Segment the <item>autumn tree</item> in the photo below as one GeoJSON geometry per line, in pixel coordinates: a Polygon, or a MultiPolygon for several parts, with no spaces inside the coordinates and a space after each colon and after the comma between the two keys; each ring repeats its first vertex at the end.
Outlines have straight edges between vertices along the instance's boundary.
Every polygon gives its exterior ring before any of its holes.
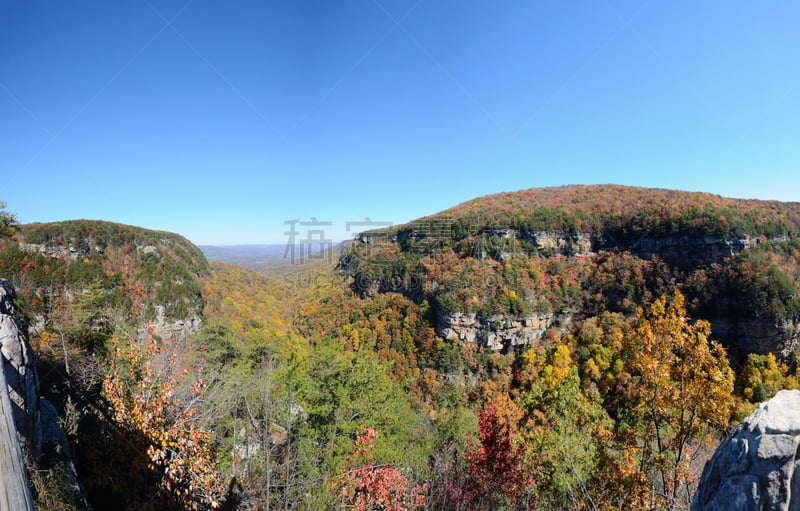
{"type": "Polygon", "coordinates": [[[538,375],[527,382],[518,399],[525,414],[520,428],[518,443],[524,447],[524,463],[531,482],[535,487],[537,509],[605,509],[604,505],[613,505],[622,508],[634,507],[639,486],[638,479],[624,469],[625,453],[616,447],[611,418],[602,407],[600,395],[595,387],[582,388],[577,363],[569,345],[561,343],[540,364],[538,375]]]}
{"type": "Polygon", "coordinates": [[[204,387],[201,379],[195,378],[189,383],[190,391],[186,400],[179,397],[181,380],[189,377],[190,368],[178,369],[175,356],[168,356],[167,367],[159,367],[158,361],[161,350],[159,343],[152,339],[142,347],[131,341],[122,342],[112,338],[108,372],[102,384],[103,394],[108,403],[107,413],[113,425],[113,431],[118,441],[131,448],[134,461],[145,454],[150,474],[134,474],[131,469],[136,465],[131,462],[125,484],[132,487],[137,477],[142,477],[142,488],[154,481],[156,489],[150,496],[141,500],[160,509],[199,509],[218,508],[221,504],[221,482],[212,457],[210,434],[197,423],[197,409],[204,387]]]}
{"type": "Polygon", "coordinates": [[[690,501],[696,476],[691,465],[698,446],[713,430],[723,430],[728,423],[733,403],[733,374],[723,349],[718,343],[709,340],[710,324],[704,321],[692,322],[686,315],[683,295],[678,291],[671,298],[661,297],[645,310],[638,309],[636,328],[624,338],[625,371],[631,376],[626,391],[628,410],[621,410],[619,430],[623,439],[639,448],[639,469],[650,478],[652,485],[651,505],[673,510],[690,501]]]}
{"type": "Polygon", "coordinates": [[[498,417],[496,407],[490,403],[480,414],[478,421],[478,438],[479,442],[476,446],[469,436],[465,456],[468,482],[466,499],[470,509],[498,509],[507,506],[513,507],[516,503],[530,500],[528,479],[523,468],[523,454],[519,446],[514,444],[509,424],[498,417]]]}
{"type": "Polygon", "coordinates": [[[796,386],[796,381],[789,373],[788,366],[784,363],[779,366],[775,355],[771,353],[763,355],[753,353],[748,356],[739,377],[739,384],[741,388],[742,395],[753,404],[757,404],[773,396],[781,389],[796,386]]]}
{"type": "Polygon", "coordinates": [[[425,487],[412,487],[408,479],[396,465],[389,463],[380,463],[375,458],[373,450],[373,442],[378,435],[374,428],[368,427],[360,432],[351,455],[346,458],[345,470],[334,484],[334,491],[340,505],[345,508],[360,511],[410,511],[416,509],[422,509],[425,504],[425,487]]]}

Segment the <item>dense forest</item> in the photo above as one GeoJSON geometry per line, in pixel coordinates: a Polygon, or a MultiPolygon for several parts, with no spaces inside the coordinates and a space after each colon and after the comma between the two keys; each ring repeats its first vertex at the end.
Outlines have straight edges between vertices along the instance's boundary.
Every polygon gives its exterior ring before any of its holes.
{"type": "MultiPolygon", "coordinates": [[[[196,247],[178,235],[105,222],[77,221],[19,226],[5,213],[0,224],[0,275],[18,287],[17,308],[27,317],[45,396],[57,407],[87,496],[94,509],[358,509],[363,510],[688,509],[703,464],[730,426],[780,389],[798,387],[797,341],[800,322],[800,204],[734,200],[706,194],[612,186],[574,186],[483,197],[405,225],[364,233],[332,264],[299,265],[270,274],[207,261],[196,247]]],[[[55,469],[45,462],[31,471],[36,502],[46,509],[76,509],[55,469]]]]}
{"type": "Polygon", "coordinates": [[[800,223],[800,204],[726,198],[706,193],[612,185],[596,185],[586,186],[572,185],[554,188],[535,188],[516,192],[496,194],[474,199],[432,216],[388,230],[403,232],[411,228],[432,231],[444,219],[444,225],[450,225],[449,234],[455,240],[489,229],[515,229],[521,231],[574,231],[614,237],[621,241],[631,237],[670,235],[766,236],[771,237],[795,234],[800,223]]]}

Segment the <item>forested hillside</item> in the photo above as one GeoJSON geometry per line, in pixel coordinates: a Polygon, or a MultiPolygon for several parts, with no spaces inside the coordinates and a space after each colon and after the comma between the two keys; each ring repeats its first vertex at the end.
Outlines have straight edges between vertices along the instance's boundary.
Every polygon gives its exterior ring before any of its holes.
{"type": "Polygon", "coordinates": [[[437,220],[446,219],[453,224],[451,234],[454,239],[477,234],[487,229],[511,229],[534,232],[545,231],[568,232],[572,231],[622,239],[630,237],[669,236],[761,236],[772,237],[796,234],[800,225],[800,203],[732,199],[706,193],[612,185],[573,185],[554,188],[535,188],[516,192],[491,195],[469,201],[432,216],[392,229],[398,232],[422,226],[434,226],[437,220]]]}
{"type": "Polygon", "coordinates": [[[31,224],[23,226],[15,239],[4,244],[0,253],[0,266],[6,276],[21,287],[25,310],[45,329],[60,320],[54,315],[70,308],[69,327],[83,328],[76,336],[90,340],[93,334],[105,335],[117,328],[123,330],[135,329],[148,322],[162,328],[178,320],[190,320],[203,314],[199,278],[209,273],[208,263],[199,249],[177,234],[153,231],[112,223],[80,220],[47,224],[31,224]]]}
{"type": "MultiPolygon", "coordinates": [[[[175,490],[197,493],[190,498],[178,493],[160,497],[152,469],[167,485],[186,458],[202,452],[206,433],[187,422],[196,411],[184,408],[174,396],[179,389],[187,398],[199,392],[178,370],[178,358],[163,357],[178,346],[187,346],[200,325],[203,312],[201,279],[210,276],[210,266],[199,250],[179,235],[106,222],[80,220],[59,223],[22,225],[12,237],[0,241],[0,268],[17,289],[17,307],[27,317],[29,334],[37,356],[42,393],[56,406],[73,448],[76,465],[91,504],[99,509],[118,506],[136,509],[137,502],[150,501],[154,509],[206,497],[192,485],[180,483],[175,490]],[[196,444],[183,455],[166,454],[182,435],[196,444]]],[[[53,509],[71,509],[70,499],[51,464],[57,461],[46,459],[33,473],[45,474],[34,488],[38,504],[53,509]]],[[[200,479],[211,472],[199,467],[200,479]]]]}
{"type": "Polygon", "coordinates": [[[800,302],[797,298],[800,219],[800,204],[727,199],[707,194],[613,186],[578,186],[549,189],[537,189],[476,199],[436,215],[383,231],[367,232],[342,260],[342,267],[354,278],[354,289],[363,295],[396,290],[416,300],[424,298],[435,304],[444,328],[451,319],[447,313],[466,313],[489,319],[492,315],[538,316],[547,323],[558,324],[608,311],[633,314],[637,307],[678,289],[685,294],[690,315],[712,321],[716,335],[739,354],[776,352],[790,359],[796,342],[800,302]]]}
{"type": "MultiPolygon", "coordinates": [[[[0,270],[18,287],[19,306],[28,317],[45,393],[59,410],[89,500],[96,509],[360,509],[364,510],[667,509],[686,509],[704,461],[731,423],[780,389],[798,387],[797,342],[800,307],[800,205],[736,200],[696,193],[602,186],[538,189],[481,198],[409,224],[366,233],[347,247],[336,264],[283,267],[277,277],[206,260],[196,248],[177,235],[101,222],[81,221],[23,226],[0,245],[0,270]]],[[[58,494],[59,482],[47,477],[34,493],[40,503],[58,494]]]]}

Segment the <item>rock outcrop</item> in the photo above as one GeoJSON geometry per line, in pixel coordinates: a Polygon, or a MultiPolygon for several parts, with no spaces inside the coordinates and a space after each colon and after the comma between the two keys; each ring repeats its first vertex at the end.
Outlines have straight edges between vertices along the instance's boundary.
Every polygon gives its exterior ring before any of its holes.
{"type": "Polygon", "coordinates": [[[510,231],[506,236],[531,243],[542,253],[561,253],[566,255],[581,254],[585,255],[600,251],[627,250],[636,256],[646,259],[656,256],[675,264],[686,265],[708,264],[714,262],[719,262],[759,242],[759,238],[727,236],[644,236],[636,238],[618,239],[611,235],[597,236],[574,232],[542,232],[510,231]]]}
{"type": "Polygon", "coordinates": [[[43,458],[47,459],[60,474],[67,491],[72,499],[72,503],[77,511],[91,511],[85,490],[80,480],[75,466],[72,452],[67,435],[62,427],[57,410],[46,398],[41,398],[40,405],[42,432],[43,458]]]}
{"type": "Polygon", "coordinates": [[[55,458],[54,462],[78,510],[90,510],[84,490],[78,478],[65,433],[60,424],[57,412],[51,403],[40,395],[39,380],[36,368],[34,354],[29,342],[27,325],[16,312],[13,303],[16,293],[12,283],[0,278],[0,350],[3,371],[0,380],[6,388],[0,387],[0,396],[2,403],[0,407],[0,431],[4,435],[0,440],[0,482],[0,510],[34,510],[24,460],[31,466],[38,467],[43,457],[55,458]]]}
{"type": "Polygon", "coordinates": [[[30,463],[37,462],[41,449],[41,433],[38,401],[39,397],[39,384],[31,349],[27,337],[27,329],[15,313],[13,302],[15,290],[8,281],[0,279],[0,350],[2,361],[2,372],[0,376],[0,509],[33,510],[34,506],[25,465],[25,458],[30,463]]]}
{"type": "Polygon", "coordinates": [[[636,242],[632,251],[635,255],[645,259],[656,256],[669,261],[683,265],[707,264],[713,262],[719,262],[759,242],[759,240],[747,236],[741,237],[704,236],[700,237],[680,236],[668,236],[657,238],[644,238],[636,242]]]}
{"type": "Polygon", "coordinates": [[[41,254],[56,258],[61,258],[73,260],[87,256],[94,251],[95,252],[102,254],[104,250],[102,246],[94,244],[88,244],[81,246],[73,241],[66,244],[58,245],[54,245],[39,243],[19,243],[20,249],[27,252],[32,252],[41,254]]]}
{"type": "Polygon", "coordinates": [[[541,345],[545,340],[548,329],[561,329],[569,325],[570,316],[563,317],[553,314],[531,315],[516,317],[501,315],[496,315],[484,317],[474,313],[446,312],[440,311],[437,315],[437,324],[436,331],[438,335],[446,339],[458,339],[462,341],[475,343],[493,350],[499,350],[517,346],[541,345]]]}
{"type": "Polygon", "coordinates": [[[782,360],[788,361],[792,360],[795,352],[800,344],[800,318],[782,320],[734,319],[711,319],[712,331],[716,338],[727,340],[730,346],[742,353],[753,353],[762,354],[773,353],[782,360]]]}
{"type": "Polygon", "coordinates": [[[39,411],[39,381],[32,350],[27,335],[27,327],[15,313],[13,302],[15,295],[15,289],[8,280],[0,279],[0,351],[6,380],[16,426],[19,433],[23,451],[34,460],[38,459],[41,449],[41,433],[39,411]]]}
{"type": "Polygon", "coordinates": [[[14,413],[8,392],[4,372],[0,371],[0,509],[4,510],[27,511],[34,511],[34,505],[24,459],[20,444],[16,426],[13,419],[14,413]]]}
{"type": "Polygon", "coordinates": [[[800,446],[800,390],[784,390],[768,401],[762,404],[729,434],[706,465],[692,505],[692,511],[722,511],[753,510],[800,511],[800,458],[797,451],[800,446]]]}
{"type": "MultiPolygon", "coordinates": [[[[701,236],[675,235],[626,237],[622,238],[610,234],[598,235],[576,231],[530,231],[510,229],[482,230],[482,236],[525,242],[543,254],[586,255],[601,251],[626,250],[639,257],[647,259],[656,255],[673,263],[685,265],[707,264],[713,262],[719,262],[759,243],[761,238],[746,236],[701,236]]],[[[428,253],[436,244],[425,243],[449,237],[451,233],[448,224],[444,223],[441,232],[427,232],[421,228],[394,234],[388,231],[371,231],[359,234],[357,240],[362,243],[371,243],[379,241],[391,241],[406,245],[410,240],[414,240],[412,252],[428,253]]],[[[775,237],[769,241],[787,241],[788,237],[775,237]]],[[[475,255],[489,256],[477,248],[475,255]]]]}
{"type": "Polygon", "coordinates": [[[198,332],[202,324],[202,318],[195,312],[186,318],[172,319],[167,318],[166,313],[166,307],[162,305],[155,305],[156,316],[153,321],[142,325],[136,331],[137,338],[141,340],[146,340],[153,336],[163,339],[185,339],[198,332]]]}

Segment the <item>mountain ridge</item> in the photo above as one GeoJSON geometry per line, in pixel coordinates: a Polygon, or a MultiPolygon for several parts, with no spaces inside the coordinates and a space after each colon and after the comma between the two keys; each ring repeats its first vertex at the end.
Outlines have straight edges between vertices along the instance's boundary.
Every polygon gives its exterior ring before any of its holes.
{"type": "Polygon", "coordinates": [[[353,289],[365,297],[380,292],[400,292],[417,301],[426,299],[437,305],[440,333],[460,331],[459,337],[498,347],[493,338],[511,339],[514,335],[497,331],[494,316],[535,319],[536,324],[551,325],[555,312],[556,324],[569,325],[571,317],[597,314],[604,310],[630,313],[656,296],[678,289],[688,294],[691,313],[716,323],[715,333],[743,352],[778,352],[787,358],[798,342],[796,328],[800,321],[797,263],[800,259],[800,203],[734,199],[704,193],[611,185],[575,186],[539,188],[481,197],[406,224],[362,234],[340,260],[340,268],[353,279],[353,289]]]}
{"type": "Polygon", "coordinates": [[[197,329],[202,315],[202,302],[199,278],[210,273],[209,263],[200,250],[187,239],[177,234],[104,221],[71,220],[62,222],[23,224],[15,237],[4,242],[0,251],[0,262],[8,278],[21,287],[26,312],[35,318],[33,326],[44,326],[50,319],[50,313],[58,310],[56,303],[72,304],[71,307],[98,307],[104,310],[104,314],[93,313],[87,318],[86,333],[108,336],[115,327],[138,331],[138,335],[147,335],[148,326],[154,326],[159,336],[184,335],[197,329]]]}
{"type": "Polygon", "coordinates": [[[737,199],[701,192],[617,185],[568,185],[559,187],[534,188],[488,195],[469,200],[440,212],[400,225],[369,232],[398,234],[403,231],[432,229],[438,221],[452,222],[450,233],[456,237],[478,234],[483,229],[511,229],[535,232],[578,232],[597,235],[612,233],[635,234],[663,234],[758,235],[777,236],[800,232],[800,202],[767,201],[755,199],[737,199]]]}

